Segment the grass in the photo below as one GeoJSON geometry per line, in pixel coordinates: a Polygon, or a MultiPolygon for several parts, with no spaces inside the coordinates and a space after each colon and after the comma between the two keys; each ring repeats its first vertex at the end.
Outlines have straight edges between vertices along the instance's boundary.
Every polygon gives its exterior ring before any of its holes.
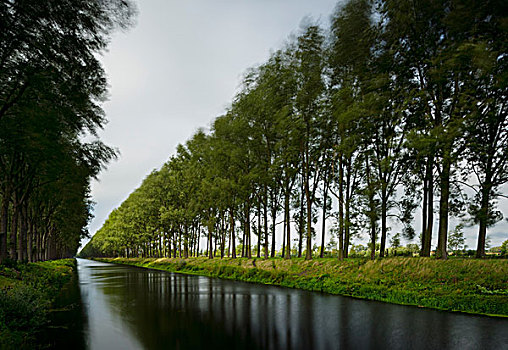
{"type": "Polygon", "coordinates": [[[47,323],[51,304],[65,283],[69,281],[76,263],[74,259],[65,259],[52,261],[23,264],[11,263],[0,265],[0,349],[32,349],[36,347],[36,338],[39,332],[47,323]]]}
{"type": "Polygon", "coordinates": [[[397,257],[372,260],[357,258],[340,261],[336,259],[316,259],[308,261],[301,259],[286,260],[277,258],[273,259],[209,259],[202,257],[197,258],[179,259],[110,258],[98,260],[168,271],[242,281],[275,285],[400,304],[494,316],[508,316],[508,260],[501,259],[491,260],[480,260],[464,258],[457,258],[444,261],[431,258],[397,257]]]}

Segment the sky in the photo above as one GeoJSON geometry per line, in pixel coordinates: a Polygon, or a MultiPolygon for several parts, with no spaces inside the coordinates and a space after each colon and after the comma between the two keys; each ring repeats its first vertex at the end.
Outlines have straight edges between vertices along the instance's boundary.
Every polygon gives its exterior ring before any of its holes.
{"type": "MultiPolygon", "coordinates": [[[[113,36],[108,50],[100,58],[107,74],[110,87],[109,98],[104,107],[109,122],[99,136],[105,143],[120,150],[120,157],[99,175],[99,180],[92,183],[92,197],[95,203],[94,212],[95,217],[89,225],[89,230],[92,235],[100,228],[111,211],[120,205],[151,171],[160,167],[174,153],[178,144],[183,143],[199,128],[207,128],[214,119],[225,111],[234,96],[247,69],[266,61],[271,52],[282,47],[291,33],[296,33],[305,17],[309,17],[328,27],[330,17],[337,4],[336,0],[137,0],[138,14],[135,27],[123,32],[118,32],[113,36]]],[[[493,247],[508,239],[508,223],[504,221],[489,231],[493,247]]],[[[476,228],[468,228],[466,233],[468,247],[476,246],[476,228]]],[[[503,208],[508,208],[508,201],[502,201],[503,208]]]]}

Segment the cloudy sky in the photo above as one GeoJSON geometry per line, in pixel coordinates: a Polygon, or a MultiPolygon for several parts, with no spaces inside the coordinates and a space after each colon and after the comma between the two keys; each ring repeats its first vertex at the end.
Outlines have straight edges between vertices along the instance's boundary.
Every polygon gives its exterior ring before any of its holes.
{"type": "MultiPolygon", "coordinates": [[[[175,151],[177,144],[185,142],[199,127],[208,127],[211,121],[225,110],[239,85],[242,75],[248,68],[265,61],[272,50],[280,48],[291,33],[297,32],[302,19],[309,16],[326,27],[338,0],[137,0],[139,13],[136,26],[126,32],[114,34],[108,51],[101,58],[109,79],[110,89],[109,101],[104,105],[109,123],[99,137],[106,143],[119,149],[121,153],[119,160],[111,164],[92,185],[92,195],[95,202],[95,218],[88,229],[92,235],[100,228],[112,209],[120,205],[134,189],[140,185],[144,177],[155,168],[159,168],[175,151]]],[[[505,222],[492,230],[492,242],[495,246],[507,237],[507,226],[505,222]]],[[[469,235],[468,245],[472,247],[475,243],[474,234],[472,230],[469,235]]]]}

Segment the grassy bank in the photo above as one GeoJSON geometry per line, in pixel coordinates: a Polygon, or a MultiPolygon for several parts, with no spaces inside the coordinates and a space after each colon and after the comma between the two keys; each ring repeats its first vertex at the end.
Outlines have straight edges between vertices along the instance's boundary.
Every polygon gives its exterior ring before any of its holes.
{"type": "Polygon", "coordinates": [[[310,261],[299,259],[284,260],[280,259],[216,259],[210,260],[205,258],[173,259],[129,259],[121,258],[96,260],[183,273],[192,274],[288,287],[400,304],[487,315],[508,316],[508,260],[449,259],[445,262],[429,258],[410,258],[396,257],[373,261],[365,259],[348,259],[341,261],[334,259],[317,259],[310,261]]]}
{"type": "Polygon", "coordinates": [[[0,349],[24,348],[29,349],[34,348],[37,332],[46,325],[52,302],[65,283],[69,281],[76,263],[74,259],[65,259],[61,260],[22,264],[15,263],[0,265],[0,349]]]}

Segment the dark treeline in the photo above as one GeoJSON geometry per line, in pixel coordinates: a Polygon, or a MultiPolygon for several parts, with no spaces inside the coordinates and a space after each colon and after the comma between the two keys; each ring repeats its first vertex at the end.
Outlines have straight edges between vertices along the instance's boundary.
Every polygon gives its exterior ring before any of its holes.
{"type": "Polygon", "coordinates": [[[81,239],[87,235],[86,227],[91,216],[89,189],[90,182],[107,162],[116,156],[115,151],[98,140],[96,132],[106,121],[101,105],[105,98],[107,85],[105,73],[96,56],[104,50],[113,30],[128,27],[134,10],[128,0],[22,1],[0,1],[0,260],[35,261],[75,255],[81,239]],[[85,138],[96,140],[85,143],[85,138]]]}
{"type": "Polygon", "coordinates": [[[353,236],[362,234],[369,237],[372,258],[386,255],[391,219],[397,219],[403,229],[399,234],[408,239],[420,238],[422,257],[431,255],[432,235],[438,233],[436,257],[446,259],[450,216],[454,216],[478,226],[477,257],[484,257],[487,228],[503,218],[496,208],[501,186],[508,181],[507,50],[508,19],[506,1],[430,0],[351,0],[338,6],[331,19],[330,30],[325,30],[315,24],[303,25],[299,34],[271,56],[266,63],[249,70],[227,113],[214,120],[210,132],[197,131],[160,170],[152,172],[121,206],[113,211],[106,222],[83,251],[84,256],[116,256],[189,257],[206,250],[208,256],[274,257],[277,243],[286,259],[294,255],[312,258],[313,241],[321,242],[320,257],[325,255],[326,218],[334,222],[330,233],[338,239],[338,258],[347,258],[353,236]],[[421,232],[415,231],[414,214],[421,210],[421,232]],[[282,242],[275,242],[277,226],[284,233],[282,242]],[[205,235],[206,247],[200,246],[200,238],[205,235]],[[465,187],[475,194],[466,198],[465,187]]]}

